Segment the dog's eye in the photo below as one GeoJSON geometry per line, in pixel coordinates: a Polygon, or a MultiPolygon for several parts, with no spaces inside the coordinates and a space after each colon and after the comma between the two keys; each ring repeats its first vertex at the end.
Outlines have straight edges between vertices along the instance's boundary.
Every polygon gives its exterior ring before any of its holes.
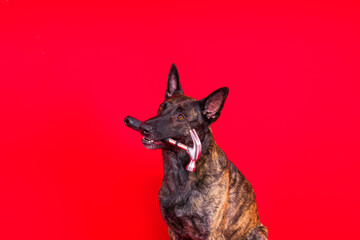
{"type": "Polygon", "coordinates": [[[179,121],[180,120],[184,119],[184,115],[183,114],[179,114],[178,117],[179,121]]]}

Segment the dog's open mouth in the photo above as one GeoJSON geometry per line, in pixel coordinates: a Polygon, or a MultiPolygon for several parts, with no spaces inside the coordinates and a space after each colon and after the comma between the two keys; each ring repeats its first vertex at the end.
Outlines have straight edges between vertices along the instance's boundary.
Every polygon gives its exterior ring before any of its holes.
{"type": "Polygon", "coordinates": [[[163,142],[158,140],[154,140],[150,139],[144,137],[142,140],[142,142],[145,148],[150,149],[157,149],[162,147],[166,144],[163,142]]]}

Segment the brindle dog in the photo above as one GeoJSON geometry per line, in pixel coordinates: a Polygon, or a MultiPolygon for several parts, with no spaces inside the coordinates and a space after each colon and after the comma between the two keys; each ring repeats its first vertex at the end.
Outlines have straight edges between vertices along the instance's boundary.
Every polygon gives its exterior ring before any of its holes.
{"type": "Polygon", "coordinates": [[[169,227],[169,235],[172,240],[188,239],[209,240],[227,239],[232,240],[266,240],[268,235],[266,227],[262,225],[259,219],[255,196],[252,186],[234,165],[227,158],[225,154],[215,142],[210,125],[218,119],[229,91],[226,87],[218,89],[205,98],[199,101],[191,97],[184,95],[179,80],[179,74],[174,63],[169,71],[165,101],[160,105],[157,115],[141,124],[140,131],[144,137],[142,141],[144,146],[149,149],[162,149],[164,173],[163,181],[159,194],[159,198],[162,216],[169,227]],[[167,138],[172,138],[192,147],[192,140],[189,134],[189,129],[195,129],[202,143],[202,154],[196,165],[196,172],[190,172],[186,170],[186,166],[189,161],[189,157],[186,152],[162,141],[167,138]]]}

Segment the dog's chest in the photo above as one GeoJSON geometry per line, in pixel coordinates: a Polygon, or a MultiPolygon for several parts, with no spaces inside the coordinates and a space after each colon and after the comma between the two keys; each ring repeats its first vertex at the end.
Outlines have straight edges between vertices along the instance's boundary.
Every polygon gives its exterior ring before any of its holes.
{"type": "Polygon", "coordinates": [[[159,195],[160,204],[162,216],[170,228],[179,235],[181,235],[185,238],[196,239],[206,239],[210,231],[209,226],[209,217],[206,213],[206,209],[201,206],[196,204],[201,202],[198,197],[196,192],[191,192],[183,193],[183,195],[161,195],[161,189],[159,195]]]}
{"type": "Polygon", "coordinates": [[[162,216],[169,227],[182,239],[207,239],[211,231],[212,220],[214,219],[214,210],[219,203],[219,202],[211,201],[210,191],[216,189],[220,187],[209,184],[204,184],[203,179],[192,173],[187,172],[184,166],[181,165],[179,160],[181,157],[175,155],[171,152],[164,152],[164,165],[165,175],[159,193],[159,199],[162,216]]]}

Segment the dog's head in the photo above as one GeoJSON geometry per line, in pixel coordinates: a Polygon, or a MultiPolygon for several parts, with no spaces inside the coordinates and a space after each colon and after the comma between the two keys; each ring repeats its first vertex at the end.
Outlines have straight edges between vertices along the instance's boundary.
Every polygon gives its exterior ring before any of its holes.
{"type": "Polygon", "coordinates": [[[165,94],[165,100],[160,105],[156,116],[146,121],[140,125],[140,131],[144,138],[143,138],[142,142],[145,147],[149,149],[163,149],[172,147],[164,141],[162,141],[168,138],[172,138],[186,144],[192,145],[192,142],[189,131],[194,128],[202,140],[209,130],[210,124],[216,121],[219,117],[229,91],[227,87],[220,88],[212,93],[207,97],[198,101],[191,97],[184,95],[179,79],[178,71],[174,63],[171,67],[168,77],[166,93],[165,94]]]}

